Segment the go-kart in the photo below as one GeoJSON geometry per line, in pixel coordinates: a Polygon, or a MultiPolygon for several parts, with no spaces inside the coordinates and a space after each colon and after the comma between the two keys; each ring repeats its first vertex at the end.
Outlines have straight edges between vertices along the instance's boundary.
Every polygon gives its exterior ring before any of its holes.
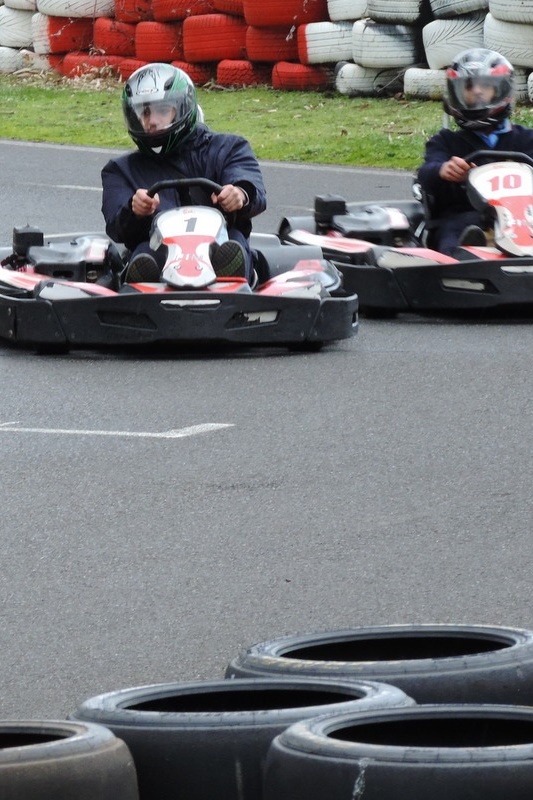
{"type": "Polygon", "coordinates": [[[414,187],[414,199],[389,202],[383,205],[346,201],[341,197],[330,195],[315,197],[314,216],[283,218],[278,231],[282,241],[299,245],[308,244],[321,246],[324,258],[332,261],[343,274],[345,291],[359,295],[360,309],[368,315],[394,316],[398,312],[486,312],[518,310],[529,315],[533,310],[533,160],[524,154],[505,151],[478,150],[466,157],[471,164],[487,161],[469,171],[465,188],[471,203],[486,218],[489,246],[459,246],[451,258],[431,248],[432,234],[436,222],[431,215],[431,200],[414,187]]]}
{"type": "MultiPolygon", "coordinates": [[[[107,236],[97,233],[47,236],[33,227],[14,228],[12,248],[0,248],[0,339],[46,352],[64,352],[74,348],[162,344],[273,345],[305,350],[318,350],[324,344],[354,336],[358,326],[358,298],[344,291],[340,271],[324,258],[317,245],[287,246],[275,234],[252,234],[251,245],[257,256],[254,288],[243,278],[218,278],[209,259],[209,244],[228,240],[227,221],[218,209],[202,205],[184,205],[156,215],[152,226],[151,247],[167,247],[165,264],[158,283],[126,283],[124,279],[129,254],[116,246],[107,236]]],[[[202,178],[161,181],[150,188],[150,194],[175,186],[180,194],[195,186],[208,193],[222,191],[219,185],[202,178]]]]}

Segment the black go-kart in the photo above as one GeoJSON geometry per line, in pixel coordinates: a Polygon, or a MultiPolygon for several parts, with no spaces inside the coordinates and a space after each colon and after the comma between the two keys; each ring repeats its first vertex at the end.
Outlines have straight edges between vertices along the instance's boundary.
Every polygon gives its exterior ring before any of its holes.
{"type": "MultiPolygon", "coordinates": [[[[358,326],[358,297],[345,291],[340,271],[324,257],[318,245],[288,246],[276,234],[252,234],[251,245],[257,256],[253,287],[243,278],[219,278],[210,263],[210,244],[227,241],[227,220],[215,207],[185,205],[156,215],[151,232],[151,247],[166,247],[166,261],[158,282],[125,282],[128,253],[120,249],[103,233],[89,233],[47,236],[32,227],[14,228],[12,246],[0,248],[0,338],[7,342],[51,353],[67,352],[71,349],[162,345],[279,346],[295,350],[319,350],[323,345],[355,336],[358,326]]],[[[174,186],[181,192],[193,186],[218,194],[222,187],[204,178],[161,181],[149,189],[151,194],[174,186]]]]}
{"type": "Polygon", "coordinates": [[[431,199],[422,195],[420,187],[414,186],[413,199],[388,202],[384,204],[351,202],[334,195],[316,196],[313,216],[283,218],[279,228],[280,239],[288,243],[321,246],[324,258],[332,261],[343,274],[345,291],[358,294],[361,311],[369,316],[393,316],[400,312],[430,313],[435,312],[497,312],[518,311],[529,316],[533,314],[533,160],[520,153],[482,150],[471,153],[467,158],[473,165],[484,161],[470,170],[465,187],[471,202],[484,215],[487,239],[485,245],[457,247],[453,257],[440,253],[431,247],[432,233],[437,222],[431,215],[431,199]]]}

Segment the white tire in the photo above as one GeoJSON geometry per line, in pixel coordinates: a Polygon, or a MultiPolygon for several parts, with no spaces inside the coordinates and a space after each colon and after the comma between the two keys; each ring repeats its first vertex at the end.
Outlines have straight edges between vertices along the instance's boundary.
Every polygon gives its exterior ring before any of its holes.
{"type": "Polygon", "coordinates": [[[48,55],[45,55],[37,53],[33,50],[27,49],[20,49],[20,53],[22,64],[22,68],[24,68],[36,71],[49,71],[52,69],[48,55]]]}
{"type": "Polygon", "coordinates": [[[32,43],[31,23],[32,11],[13,9],[3,6],[0,9],[0,46],[11,48],[29,47],[32,43]]]}
{"type": "Polygon", "coordinates": [[[425,5],[424,0],[368,0],[368,16],[375,21],[384,22],[391,24],[414,24],[419,21],[422,11],[423,6],[425,5]]]}
{"type": "Polygon", "coordinates": [[[94,18],[99,17],[112,17],[114,14],[114,0],[37,0],[37,10],[42,13],[52,16],[69,17],[77,18],[82,17],[94,18]]]}
{"type": "Polygon", "coordinates": [[[354,21],[352,32],[352,60],[361,66],[373,68],[405,68],[413,65],[420,60],[417,56],[416,29],[398,25],[379,23],[369,19],[354,21]]]}
{"type": "Polygon", "coordinates": [[[529,70],[522,67],[516,67],[514,73],[514,93],[515,99],[518,104],[529,104],[529,99],[528,84],[529,70]]]}
{"type": "Polygon", "coordinates": [[[495,50],[507,58],[515,67],[519,66],[531,69],[533,68],[533,26],[498,20],[494,18],[492,14],[488,13],[485,18],[484,29],[484,46],[489,49],[495,50]]]}
{"type": "Polygon", "coordinates": [[[427,63],[430,69],[441,69],[447,67],[461,51],[484,46],[484,24],[485,14],[479,13],[451,19],[437,19],[424,26],[422,30],[422,36],[427,63]]]}
{"type": "Polygon", "coordinates": [[[327,4],[328,8],[328,14],[331,21],[354,21],[368,16],[367,5],[367,0],[328,0],[327,4]]]}
{"type": "Polygon", "coordinates": [[[11,7],[9,8],[31,11],[35,11],[36,7],[36,0],[6,0],[8,1],[3,3],[6,7],[11,7]]]}
{"type": "Polygon", "coordinates": [[[413,67],[406,70],[404,76],[404,93],[407,98],[418,98],[428,100],[442,100],[446,89],[446,70],[429,69],[413,67]]]}
{"type": "Polygon", "coordinates": [[[481,11],[488,11],[488,0],[430,0],[431,9],[435,18],[452,18],[481,11]]]}
{"type": "Polygon", "coordinates": [[[340,61],[352,59],[352,30],[353,24],[349,22],[317,22],[298,26],[297,33],[299,59],[303,64],[335,63],[340,61]]]}
{"type": "Polygon", "coordinates": [[[533,105],[533,72],[531,72],[528,77],[527,82],[528,99],[533,105]]]}
{"type": "Polygon", "coordinates": [[[23,66],[23,61],[19,50],[14,48],[0,46],[0,73],[12,73],[22,68],[23,66]]]}
{"type": "Polygon", "coordinates": [[[489,0],[489,10],[493,17],[498,20],[520,23],[533,24],[533,0],[489,0]]]}
{"type": "Polygon", "coordinates": [[[352,63],[337,64],[335,79],[336,90],[341,94],[349,96],[387,96],[403,91],[402,71],[397,69],[376,69],[368,68],[352,63]]]}

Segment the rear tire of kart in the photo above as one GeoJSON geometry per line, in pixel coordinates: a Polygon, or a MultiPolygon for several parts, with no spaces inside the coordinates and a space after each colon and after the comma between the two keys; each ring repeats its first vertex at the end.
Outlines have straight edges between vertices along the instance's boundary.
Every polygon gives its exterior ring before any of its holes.
{"type": "Polygon", "coordinates": [[[126,743],[132,753],[137,771],[140,796],[156,800],[163,800],[175,795],[179,786],[179,797],[209,800],[216,798],[260,798],[263,767],[269,746],[275,736],[296,721],[321,714],[343,711],[355,712],[392,706],[410,707],[414,702],[394,687],[366,682],[301,680],[267,679],[165,684],[140,687],[104,694],[85,701],[72,717],[105,725],[126,743]]]}
{"type": "Polygon", "coordinates": [[[417,52],[417,34],[416,29],[412,27],[381,23],[368,19],[355,21],[352,30],[352,58],[354,62],[364,67],[377,68],[406,68],[420,61],[417,52]]]}
{"type": "Polygon", "coordinates": [[[33,800],[56,800],[60,798],[74,798],[82,800],[138,800],[137,780],[132,757],[126,745],[106,728],[102,726],[80,722],[3,721],[0,725],[0,794],[3,800],[19,800],[24,797],[33,800]]]}
{"type": "Polygon", "coordinates": [[[329,715],[296,723],[275,738],[269,750],[265,769],[264,800],[321,800],[327,796],[339,800],[396,800],[403,797],[412,800],[448,800],[452,798],[480,798],[490,800],[529,800],[533,783],[533,708],[476,704],[449,705],[444,704],[380,710],[358,714],[329,715]]]}
{"type": "Polygon", "coordinates": [[[209,14],[189,17],[183,21],[183,38],[184,60],[194,63],[196,62],[219,61],[226,59],[238,60],[246,58],[246,24],[242,18],[223,14],[209,14]]]}
{"type": "Polygon", "coordinates": [[[351,678],[379,681],[398,686],[419,703],[470,702],[533,704],[533,631],[486,626],[450,625],[393,625],[339,630],[288,636],[253,645],[229,663],[225,677],[303,677],[341,679],[351,678]]]}
{"type": "Polygon", "coordinates": [[[422,36],[426,59],[430,69],[442,69],[447,67],[451,64],[458,53],[465,50],[484,46],[484,29],[485,13],[477,13],[459,18],[451,19],[436,19],[424,26],[422,30],[422,36]]]}

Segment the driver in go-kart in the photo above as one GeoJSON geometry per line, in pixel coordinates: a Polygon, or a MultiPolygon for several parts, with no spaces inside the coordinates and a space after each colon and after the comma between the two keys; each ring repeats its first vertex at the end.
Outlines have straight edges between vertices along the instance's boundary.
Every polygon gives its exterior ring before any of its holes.
{"type": "Polygon", "coordinates": [[[444,110],[456,120],[459,130],[443,128],[426,143],[424,163],[418,168],[417,179],[428,201],[434,232],[433,247],[442,252],[452,256],[457,245],[486,245],[483,215],[473,208],[467,196],[465,182],[469,170],[475,165],[466,161],[465,157],[476,150],[485,149],[519,152],[533,157],[533,130],[510,122],[512,112],[514,71],[508,60],[495,51],[480,48],[461,52],[447,70],[444,110]]]}
{"type": "Polygon", "coordinates": [[[140,68],[126,81],[122,97],[123,112],[128,131],[138,149],[126,155],[111,159],[102,170],[102,210],[106,223],[106,232],[115,242],[124,244],[131,252],[125,280],[131,282],[139,281],[158,282],[165,258],[165,247],[153,252],[149,243],[151,225],[155,214],[182,205],[177,189],[164,189],[152,198],[148,194],[148,188],[159,181],[176,178],[206,178],[222,186],[220,193],[209,196],[203,189],[190,189],[188,200],[193,204],[218,206],[227,217],[229,242],[211,245],[210,255],[214,270],[219,276],[240,276],[251,280],[253,272],[253,255],[250,248],[251,219],[266,209],[266,193],[259,164],[247,140],[237,135],[214,132],[202,123],[194,85],[185,72],[167,63],[154,63],[140,68]]]}

